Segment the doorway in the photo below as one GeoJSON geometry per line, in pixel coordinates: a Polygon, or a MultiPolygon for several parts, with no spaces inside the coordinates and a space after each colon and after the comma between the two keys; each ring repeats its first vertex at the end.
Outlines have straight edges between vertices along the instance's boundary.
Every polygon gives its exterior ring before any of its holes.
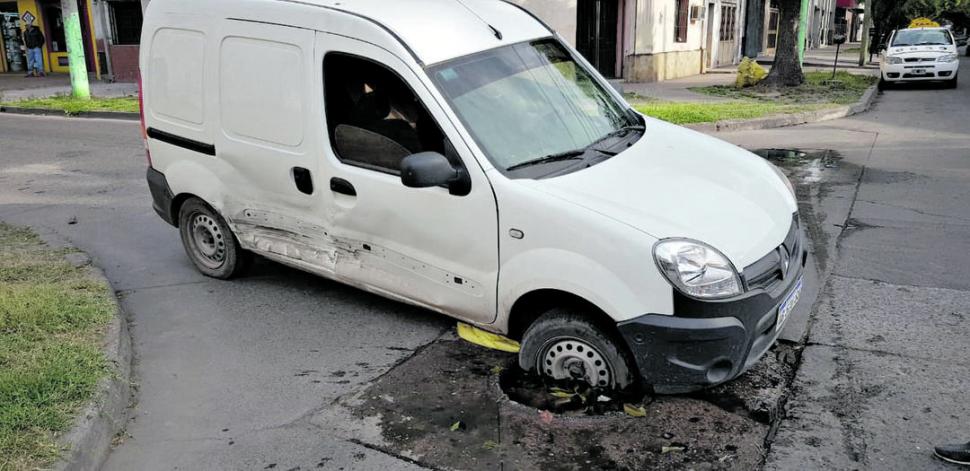
{"type": "Polygon", "coordinates": [[[715,4],[713,3],[708,4],[707,13],[706,32],[707,30],[704,58],[704,63],[707,68],[714,68],[715,66],[712,54],[714,42],[714,32],[715,4]]]}
{"type": "Polygon", "coordinates": [[[779,22],[779,11],[773,0],[766,13],[766,25],[767,25],[765,33],[764,50],[766,55],[771,56],[775,55],[777,45],[779,22]]]}
{"type": "MultiPolygon", "coordinates": [[[[50,57],[52,71],[67,72],[68,63],[64,24],[60,0],[37,0],[38,6],[44,26],[47,43],[48,53],[50,57]]],[[[90,25],[88,21],[89,13],[87,9],[88,3],[84,1],[78,1],[78,11],[80,18],[81,33],[87,72],[95,72],[95,66],[91,36],[90,25]]]]}
{"type": "Polygon", "coordinates": [[[577,34],[576,41],[577,49],[601,74],[608,78],[616,78],[619,74],[619,24],[620,0],[578,0],[577,9],[577,34]]]}
{"type": "Polygon", "coordinates": [[[734,4],[723,4],[720,11],[719,40],[717,59],[717,66],[733,64],[737,53],[737,25],[738,7],[734,4]]]}

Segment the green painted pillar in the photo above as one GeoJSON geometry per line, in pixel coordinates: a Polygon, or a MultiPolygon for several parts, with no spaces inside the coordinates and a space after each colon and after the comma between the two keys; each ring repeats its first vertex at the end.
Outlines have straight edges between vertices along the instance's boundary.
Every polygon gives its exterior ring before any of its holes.
{"type": "Polygon", "coordinates": [[[86,64],[80,17],[77,0],[61,0],[65,39],[67,44],[72,90],[72,96],[83,99],[90,99],[90,89],[86,64]]]}
{"type": "Polygon", "coordinates": [[[798,39],[799,61],[801,65],[804,61],[804,57],[806,46],[806,40],[809,24],[810,2],[812,0],[801,0],[801,4],[799,20],[798,39]]]}

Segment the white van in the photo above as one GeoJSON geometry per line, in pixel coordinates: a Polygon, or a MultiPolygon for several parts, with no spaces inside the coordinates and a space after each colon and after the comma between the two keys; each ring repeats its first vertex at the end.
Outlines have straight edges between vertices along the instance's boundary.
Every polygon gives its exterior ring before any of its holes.
{"type": "Polygon", "coordinates": [[[148,180],[157,214],[179,229],[189,257],[203,274],[222,279],[240,274],[254,254],[453,317],[521,341],[520,365],[544,375],[614,388],[649,385],[657,392],[686,391],[725,382],[752,366],[775,341],[799,295],[805,257],[793,188],[781,172],[764,160],[733,145],[638,114],[565,41],[527,11],[500,0],[152,0],[144,22],[141,55],[144,124],[149,154],[148,180]]]}

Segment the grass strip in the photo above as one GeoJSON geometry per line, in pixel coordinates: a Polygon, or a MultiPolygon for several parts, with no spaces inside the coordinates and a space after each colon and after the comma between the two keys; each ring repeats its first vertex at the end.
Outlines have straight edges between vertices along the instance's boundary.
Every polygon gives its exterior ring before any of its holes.
{"type": "Polygon", "coordinates": [[[58,434],[69,428],[78,409],[91,399],[99,381],[110,372],[100,347],[105,327],[113,314],[114,307],[108,287],[102,282],[92,279],[85,269],[74,267],[64,259],[65,251],[50,249],[30,230],[0,224],[0,471],[24,471],[44,468],[56,460],[60,452],[56,442],[58,434]]]}

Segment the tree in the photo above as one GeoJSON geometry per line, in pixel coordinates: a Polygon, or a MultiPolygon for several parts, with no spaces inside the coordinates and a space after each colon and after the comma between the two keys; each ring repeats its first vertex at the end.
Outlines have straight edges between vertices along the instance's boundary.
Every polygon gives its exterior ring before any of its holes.
{"type": "Polygon", "coordinates": [[[798,33],[800,26],[800,20],[801,0],[778,0],[779,20],[776,49],[773,66],[763,83],[767,86],[774,87],[791,87],[801,85],[804,81],[804,77],[799,56],[798,33]]]}

